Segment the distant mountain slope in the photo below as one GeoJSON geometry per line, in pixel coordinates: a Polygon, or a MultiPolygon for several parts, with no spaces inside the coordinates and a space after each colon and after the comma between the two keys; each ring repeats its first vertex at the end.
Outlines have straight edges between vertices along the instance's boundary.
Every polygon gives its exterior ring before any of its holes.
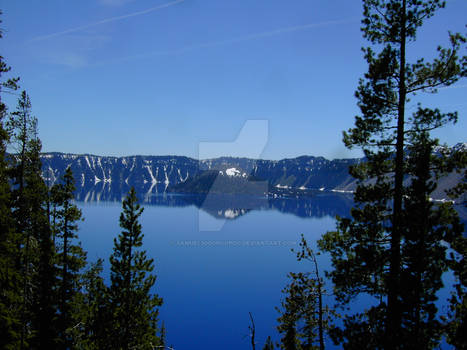
{"type": "MultiPolygon", "coordinates": [[[[266,183],[266,190],[272,188],[306,194],[308,190],[348,192],[355,190],[356,182],[348,173],[348,167],[363,160],[361,159],[342,159],[328,160],[322,157],[304,156],[276,161],[241,158],[223,157],[198,161],[192,158],[180,156],[138,156],[116,157],[89,155],[82,155],[59,153],[44,153],[41,157],[43,165],[43,176],[49,184],[55,183],[64,173],[67,167],[71,166],[78,187],[89,188],[98,184],[108,184],[114,189],[132,186],[154,186],[165,191],[171,191],[195,193],[207,193],[212,184],[216,192],[264,193],[265,186],[261,187],[261,182],[266,183]],[[247,190],[241,186],[248,186],[247,190]]],[[[439,181],[439,187],[434,194],[435,199],[445,199],[444,190],[461,180],[460,174],[451,174],[439,181]]],[[[466,144],[458,144],[456,148],[466,148],[466,144]]]]}
{"type": "Polygon", "coordinates": [[[68,166],[71,166],[74,175],[78,186],[85,186],[94,185],[100,182],[109,183],[124,183],[128,185],[139,186],[146,183],[163,184],[168,185],[185,181],[188,177],[196,175],[199,171],[198,162],[191,158],[179,156],[138,156],[116,157],[89,155],[82,155],[58,153],[44,153],[41,157],[43,165],[43,175],[45,179],[52,183],[62,176],[68,166]]]}
{"type": "Polygon", "coordinates": [[[273,186],[281,187],[318,189],[322,188],[331,189],[349,181],[348,166],[357,162],[359,159],[334,160],[330,161],[320,157],[305,156],[277,161],[225,157],[199,161],[191,158],[179,156],[139,156],[115,157],[58,153],[45,153],[41,156],[43,164],[43,176],[50,183],[56,182],[59,177],[63,175],[67,167],[71,166],[78,186],[85,186],[94,185],[100,182],[109,183],[123,183],[136,186],[148,183],[169,185],[173,186],[201,175],[206,171],[217,171],[227,176],[227,170],[232,169],[241,172],[242,178],[251,177],[266,181],[273,186]]]}

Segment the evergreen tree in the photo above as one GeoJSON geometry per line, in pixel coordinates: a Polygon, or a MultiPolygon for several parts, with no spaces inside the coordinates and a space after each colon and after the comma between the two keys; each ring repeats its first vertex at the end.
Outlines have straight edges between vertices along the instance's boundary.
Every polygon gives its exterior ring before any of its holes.
{"type": "Polygon", "coordinates": [[[22,292],[18,294],[21,298],[21,329],[20,348],[45,346],[52,346],[54,317],[56,309],[52,297],[55,280],[55,273],[53,263],[54,252],[50,236],[47,214],[47,189],[41,175],[41,163],[40,158],[41,144],[37,132],[37,119],[31,114],[31,103],[28,95],[24,90],[20,96],[16,110],[11,114],[7,124],[12,141],[12,148],[18,152],[10,158],[13,164],[10,174],[13,180],[12,203],[12,216],[14,220],[16,232],[20,235],[16,245],[19,252],[16,258],[16,263],[22,274],[22,292]]]}
{"type": "Polygon", "coordinates": [[[283,350],[301,350],[300,333],[298,329],[301,316],[301,308],[304,303],[303,300],[302,286],[298,285],[297,281],[299,282],[302,280],[291,274],[292,282],[281,292],[286,295],[285,300],[281,303],[283,310],[277,309],[282,315],[276,320],[280,323],[277,328],[282,335],[280,345],[283,350]]]}
{"type": "Polygon", "coordinates": [[[329,274],[334,283],[338,301],[344,306],[363,292],[375,298],[372,306],[362,314],[347,315],[343,329],[335,333],[336,341],[345,342],[347,348],[431,348],[439,342],[440,335],[435,302],[437,292],[442,286],[441,275],[447,268],[446,248],[442,240],[450,244],[462,238],[462,228],[452,205],[434,206],[428,198],[436,187],[436,181],[447,168],[444,164],[443,155],[433,156],[433,151],[438,141],[430,138],[429,131],[457,120],[457,113],[443,113],[436,109],[424,108],[419,104],[417,109],[410,117],[406,116],[406,104],[410,97],[420,92],[434,93],[438,87],[451,85],[466,74],[467,57],[459,57],[459,52],[466,39],[459,34],[449,34],[451,48],[438,48],[439,57],[429,64],[421,58],[412,64],[407,63],[407,45],[415,40],[417,29],[439,9],[445,6],[445,1],[393,0],[363,0],[364,17],[362,30],[366,38],[379,49],[379,54],[369,47],[364,50],[369,68],[356,93],[362,115],[356,117],[355,126],[343,135],[346,147],[361,147],[367,160],[351,168],[351,174],[359,180],[354,198],[357,206],[351,211],[352,219],[339,219],[336,232],[328,232],[320,242],[320,247],[331,253],[334,270],[329,274]]]}
{"type": "MultiPolygon", "coordinates": [[[[51,331],[55,310],[53,306],[52,295],[54,275],[52,258],[53,254],[48,227],[44,210],[45,196],[45,188],[41,176],[41,165],[39,157],[41,146],[37,133],[37,120],[31,116],[31,105],[28,95],[23,91],[18,102],[18,107],[5,122],[7,108],[0,99],[0,227],[1,234],[0,243],[2,299],[0,303],[1,312],[2,348],[25,348],[31,339],[30,347],[39,348],[53,348],[51,341],[54,337],[51,331]],[[7,144],[11,141],[10,146],[21,150],[16,157],[7,157],[12,166],[8,165],[5,157],[7,144]],[[11,176],[16,186],[13,192],[10,191],[10,180],[11,176]],[[32,252],[31,246],[37,247],[38,254],[32,252]]],[[[17,90],[18,77],[0,83],[2,89],[17,90]]],[[[10,70],[0,57],[0,74],[10,70]]]]}
{"type": "Polygon", "coordinates": [[[443,241],[451,244],[458,239],[462,239],[463,228],[457,214],[452,205],[436,205],[428,199],[436,187],[436,178],[432,178],[433,172],[429,171],[438,161],[433,153],[433,148],[437,143],[430,139],[428,133],[422,132],[409,136],[411,144],[407,149],[408,155],[408,172],[411,176],[410,184],[405,190],[403,223],[406,230],[401,248],[401,257],[402,265],[400,273],[400,282],[404,289],[400,292],[401,316],[403,330],[402,334],[405,347],[416,346],[427,349],[435,347],[442,334],[442,325],[437,318],[436,292],[443,287],[441,276],[448,268],[447,250],[443,241]]]}
{"type": "Polygon", "coordinates": [[[55,297],[57,282],[57,271],[55,265],[55,250],[52,242],[50,238],[50,230],[48,226],[44,225],[40,232],[41,234],[38,247],[39,249],[39,261],[33,308],[32,326],[35,332],[31,341],[32,348],[41,349],[47,349],[56,348],[59,342],[58,337],[58,327],[57,323],[58,313],[57,315],[58,306],[55,297]]]}
{"type": "Polygon", "coordinates": [[[47,214],[48,190],[41,176],[41,171],[42,165],[40,159],[41,143],[35,131],[33,137],[29,142],[27,158],[28,158],[28,170],[25,175],[26,185],[24,189],[25,198],[27,199],[31,236],[34,239],[37,258],[33,267],[34,270],[32,283],[31,314],[31,324],[32,332],[31,347],[41,349],[47,349],[54,348],[56,344],[58,335],[56,327],[57,307],[54,296],[56,285],[55,250],[51,238],[51,233],[47,214]]]}
{"type": "MultiPolygon", "coordinates": [[[[16,90],[18,79],[11,79],[3,80],[3,75],[11,70],[0,55],[0,90],[0,335],[0,348],[5,349],[18,349],[20,341],[21,326],[19,308],[21,304],[21,277],[17,261],[19,254],[18,245],[19,237],[15,229],[11,211],[11,194],[9,182],[9,169],[6,157],[6,149],[9,142],[9,136],[5,127],[5,119],[7,115],[7,107],[2,99],[2,89],[16,90]]],[[[2,32],[0,28],[0,38],[2,38],[2,32]]]]}
{"type": "Polygon", "coordinates": [[[7,173],[8,168],[5,159],[6,142],[8,138],[2,124],[3,116],[0,116],[0,222],[0,326],[0,348],[7,349],[17,349],[19,345],[21,329],[21,325],[19,309],[21,304],[21,283],[22,279],[17,260],[19,253],[18,245],[19,237],[15,230],[14,223],[12,219],[10,190],[7,173]]]}
{"type": "Polygon", "coordinates": [[[290,273],[291,283],[285,288],[283,292],[286,296],[285,300],[282,304],[283,310],[278,320],[279,324],[278,328],[279,332],[284,334],[281,340],[281,348],[286,349],[302,349],[306,350],[317,349],[325,349],[324,334],[331,329],[330,322],[331,317],[335,317],[338,315],[327,306],[323,306],[323,295],[326,293],[323,280],[320,276],[317,261],[314,252],[308,245],[303,235],[301,236],[300,251],[296,252],[298,261],[305,260],[312,264],[313,273],[290,273]]]}
{"type": "Polygon", "coordinates": [[[451,245],[456,253],[456,254],[453,253],[450,259],[449,263],[454,273],[457,282],[454,285],[454,291],[451,296],[449,310],[446,325],[447,342],[452,345],[457,349],[467,349],[467,341],[465,336],[467,333],[467,264],[466,260],[467,252],[467,240],[463,239],[458,239],[451,245]]]}
{"type": "Polygon", "coordinates": [[[270,336],[268,336],[268,338],[266,340],[265,344],[263,348],[263,350],[274,350],[274,345],[270,336]]]}
{"type": "MultiPolygon", "coordinates": [[[[467,240],[463,237],[454,237],[451,243],[452,252],[450,253],[448,261],[449,266],[453,272],[455,277],[454,290],[451,295],[448,315],[445,324],[447,338],[447,342],[459,349],[463,349],[467,348],[467,340],[464,338],[467,333],[467,263],[466,259],[467,255],[467,240]]],[[[465,195],[467,188],[467,169],[464,167],[463,180],[450,193],[451,197],[458,199],[461,195],[465,195]]],[[[467,152],[464,151],[453,155],[455,164],[467,164],[467,152]]],[[[462,204],[467,207],[467,203],[464,198],[462,204]]]]}
{"type": "Polygon", "coordinates": [[[49,224],[52,234],[52,240],[54,247],[56,244],[56,238],[58,230],[57,218],[58,214],[58,208],[61,200],[60,198],[61,186],[55,185],[50,188],[48,196],[49,196],[48,213],[49,220],[49,224]]]}
{"type": "Polygon", "coordinates": [[[32,318],[32,293],[35,268],[37,265],[37,250],[30,248],[36,246],[36,240],[37,236],[34,236],[33,219],[34,214],[29,205],[28,196],[33,194],[35,189],[27,186],[26,177],[33,176],[33,168],[29,167],[30,163],[28,157],[32,153],[30,148],[33,144],[33,137],[35,136],[37,124],[37,119],[31,115],[31,103],[26,91],[22,91],[15,111],[11,113],[7,122],[7,129],[11,139],[10,147],[17,152],[10,160],[13,163],[10,172],[13,182],[12,200],[11,204],[12,208],[12,215],[15,225],[15,229],[19,236],[18,246],[17,267],[21,269],[22,277],[22,292],[20,295],[22,299],[20,308],[21,320],[21,329],[20,348],[22,349],[28,346],[27,341],[32,332],[30,321],[32,318]]]}
{"type": "Polygon", "coordinates": [[[82,274],[81,292],[78,296],[77,307],[77,319],[80,320],[77,326],[73,327],[73,337],[76,341],[76,348],[92,350],[108,348],[108,344],[111,342],[109,336],[111,332],[111,317],[109,310],[108,290],[101,275],[103,269],[102,265],[103,263],[102,259],[98,259],[98,261],[90,265],[88,269],[82,274]]]}
{"type": "Polygon", "coordinates": [[[85,267],[86,261],[86,255],[80,245],[76,240],[78,237],[76,232],[78,228],[77,222],[81,220],[82,216],[81,212],[73,202],[75,188],[73,175],[70,167],[68,167],[62,179],[62,183],[54,185],[56,194],[54,205],[57,207],[56,240],[57,262],[59,279],[58,284],[59,316],[60,336],[63,348],[70,348],[74,346],[76,340],[73,337],[75,327],[78,327],[82,321],[78,318],[78,307],[81,287],[80,283],[81,277],[81,270],[85,267]]]}
{"type": "Polygon", "coordinates": [[[165,349],[166,345],[166,328],[164,323],[163,321],[161,325],[160,336],[160,346],[163,348],[161,349],[165,349]]]}
{"type": "Polygon", "coordinates": [[[143,210],[137,202],[135,191],[133,187],[123,202],[123,211],[120,216],[120,226],[123,230],[114,242],[114,248],[110,260],[111,266],[110,307],[113,319],[112,323],[113,331],[110,336],[112,340],[112,349],[129,349],[133,347],[144,349],[150,349],[161,344],[157,333],[157,324],[158,308],[162,303],[162,299],[151,293],[151,289],[154,285],[156,278],[152,272],[154,268],[153,259],[147,258],[145,250],[141,250],[143,237],[140,224],[138,220],[143,210]]]}

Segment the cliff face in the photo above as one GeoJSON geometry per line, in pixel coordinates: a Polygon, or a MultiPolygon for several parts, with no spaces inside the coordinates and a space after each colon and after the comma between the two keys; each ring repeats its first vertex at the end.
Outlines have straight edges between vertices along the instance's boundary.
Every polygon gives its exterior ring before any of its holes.
{"type": "MultiPolygon", "coordinates": [[[[67,167],[71,166],[78,189],[90,189],[96,186],[110,188],[114,191],[124,190],[129,187],[156,189],[157,193],[171,191],[197,193],[207,193],[214,182],[217,192],[233,193],[249,182],[261,182],[271,189],[281,192],[290,192],[294,194],[306,194],[308,190],[351,192],[356,189],[356,181],[348,173],[348,167],[363,160],[361,159],[344,159],[328,160],[322,157],[304,156],[276,161],[242,158],[222,157],[213,159],[201,160],[180,156],[139,156],[115,157],[58,153],[45,153],[41,155],[43,166],[43,176],[48,184],[53,184],[63,175],[67,167]]],[[[446,199],[444,190],[463,180],[461,174],[453,173],[439,180],[437,189],[433,194],[434,199],[446,199]]],[[[455,146],[466,148],[465,144],[455,146]]],[[[256,191],[256,185],[251,187],[256,191]]]]}
{"type": "Polygon", "coordinates": [[[140,186],[147,183],[160,184],[166,185],[179,183],[184,181],[190,176],[195,176],[199,171],[198,161],[190,158],[177,156],[145,156],[113,157],[89,155],[81,155],[57,153],[46,153],[42,155],[43,173],[44,178],[51,183],[56,182],[64,173],[67,167],[70,165],[76,180],[76,185],[81,187],[93,185],[100,183],[124,184],[132,186],[140,186]]]}
{"type": "Polygon", "coordinates": [[[42,157],[44,178],[51,184],[57,181],[64,173],[67,167],[71,166],[77,186],[84,186],[95,185],[101,182],[114,184],[118,183],[137,186],[148,183],[160,185],[171,186],[184,182],[189,178],[193,179],[205,171],[217,171],[224,176],[236,176],[238,173],[243,176],[252,177],[266,181],[272,186],[296,188],[321,189],[333,189],[352,180],[348,174],[348,166],[358,161],[357,159],[335,160],[330,161],[320,157],[305,156],[277,161],[225,157],[199,161],[191,158],[178,156],[144,156],[114,157],[57,153],[44,153],[42,157]]]}

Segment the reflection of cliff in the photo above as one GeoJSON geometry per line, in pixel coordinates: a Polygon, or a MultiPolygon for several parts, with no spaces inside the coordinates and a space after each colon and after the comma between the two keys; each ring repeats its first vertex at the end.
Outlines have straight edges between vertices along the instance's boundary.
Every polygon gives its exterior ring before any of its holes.
{"type": "MultiPolygon", "coordinates": [[[[304,218],[312,217],[319,218],[327,216],[336,217],[336,216],[345,217],[350,215],[350,209],[354,204],[352,194],[335,193],[316,191],[312,196],[297,198],[290,198],[256,197],[245,195],[229,195],[213,194],[207,195],[165,193],[165,185],[144,184],[136,189],[142,203],[148,205],[176,207],[194,206],[206,212],[215,218],[232,220],[240,217],[254,210],[275,210],[304,218]]],[[[121,202],[130,188],[127,184],[121,185],[100,182],[93,186],[81,187],[76,190],[75,194],[78,201],[87,202],[114,201],[121,202]]],[[[461,206],[456,206],[462,222],[467,224],[467,210],[461,206]]]]}
{"type": "Polygon", "coordinates": [[[75,197],[77,201],[88,202],[113,201],[122,201],[122,194],[128,193],[130,187],[123,184],[123,185],[115,183],[103,182],[99,182],[94,185],[82,186],[77,186],[77,189],[75,191],[75,197]]]}
{"type": "MultiPolygon", "coordinates": [[[[80,187],[79,186],[75,192],[75,197],[77,201],[86,202],[114,201],[119,202],[123,201],[124,198],[130,189],[129,185],[124,184],[104,183],[100,182],[95,185],[80,187]]],[[[136,188],[137,194],[141,203],[153,205],[168,206],[174,207],[191,205],[194,203],[187,203],[181,198],[189,196],[173,195],[165,193],[165,185],[145,184],[136,188]]]]}
{"type": "Polygon", "coordinates": [[[329,216],[334,217],[338,216],[342,217],[346,217],[350,215],[350,210],[353,204],[353,196],[348,194],[320,193],[312,197],[308,197],[299,199],[287,198],[283,199],[279,198],[271,199],[269,200],[270,208],[286,213],[290,213],[300,217],[320,217],[329,216]]]}
{"type": "MultiPolygon", "coordinates": [[[[353,202],[351,195],[317,192],[313,197],[299,198],[277,198],[242,195],[225,195],[217,194],[201,195],[191,194],[187,195],[181,194],[175,194],[164,192],[165,186],[157,186],[150,184],[146,184],[136,189],[142,203],[149,205],[177,207],[181,207],[193,205],[217,218],[230,219],[235,219],[253,210],[275,210],[285,213],[289,213],[301,217],[348,216],[353,202]]],[[[77,201],[87,202],[116,201],[120,202],[129,190],[130,186],[117,184],[100,182],[93,186],[79,187],[75,193],[77,201]]]]}

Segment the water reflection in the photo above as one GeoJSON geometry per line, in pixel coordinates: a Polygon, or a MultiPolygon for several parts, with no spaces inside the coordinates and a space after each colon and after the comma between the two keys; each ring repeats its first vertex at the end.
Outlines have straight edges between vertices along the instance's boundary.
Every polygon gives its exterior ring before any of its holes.
{"type": "MultiPolygon", "coordinates": [[[[353,203],[351,195],[321,192],[317,191],[313,196],[302,198],[278,198],[256,197],[244,195],[214,195],[174,194],[165,192],[165,185],[148,184],[136,189],[141,203],[149,205],[173,207],[195,206],[215,218],[232,220],[247,214],[253,210],[274,210],[304,218],[310,217],[341,216],[348,216],[353,203]]],[[[76,200],[83,202],[120,202],[130,189],[129,185],[98,182],[94,187],[80,187],[75,191],[76,200]]]]}

